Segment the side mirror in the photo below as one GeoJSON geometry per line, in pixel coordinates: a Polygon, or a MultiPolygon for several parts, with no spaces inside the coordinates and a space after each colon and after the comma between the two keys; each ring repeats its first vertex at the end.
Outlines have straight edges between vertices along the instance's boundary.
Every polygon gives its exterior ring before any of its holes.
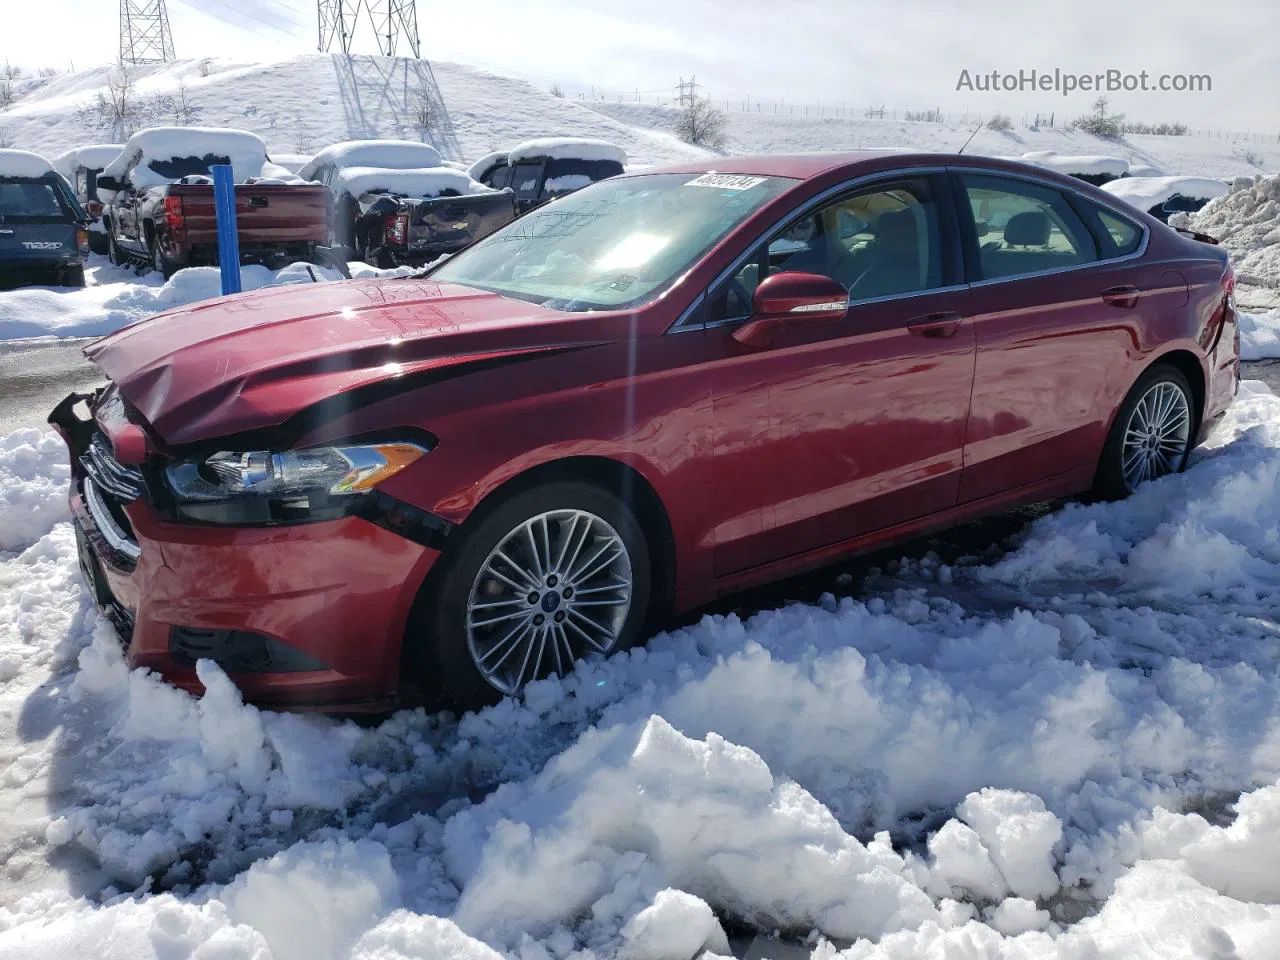
{"type": "Polygon", "coordinates": [[[102,174],[99,174],[96,180],[97,187],[113,191],[121,191],[126,189],[126,184],[116,177],[102,174]]]}
{"type": "Polygon", "coordinates": [[[768,277],[757,286],[752,301],[752,314],[749,320],[734,330],[733,338],[742,344],[752,346],[764,346],[770,343],[779,330],[791,324],[842,319],[848,312],[848,294],[843,285],[831,278],[817,274],[801,272],[782,272],[768,277]]]}

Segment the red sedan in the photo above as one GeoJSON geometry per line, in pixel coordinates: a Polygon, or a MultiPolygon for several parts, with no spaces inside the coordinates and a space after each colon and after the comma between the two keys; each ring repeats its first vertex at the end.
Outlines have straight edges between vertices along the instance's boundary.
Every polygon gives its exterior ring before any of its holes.
{"type": "Polygon", "coordinates": [[[605,180],[528,214],[421,277],[285,287],[217,300],[155,317],[100,340],[85,351],[112,381],[91,397],[69,396],[50,416],[72,450],[72,502],[88,584],[121,630],[130,662],[198,691],[197,660],[217,661],[254,702],[275,706],[383,710],[409,682],[468,706],[518,692],[527,682],[642,641],[652,623],[727,593],[1016,503],[1084,493],[1116,498],[1181,467],[1231,401],[1238,382],[1238,331],[1227,255],[1207,238],[1188,237],[1080,182],[1014,163],[954,155],[853,154],[732,158],[605,180]]]}

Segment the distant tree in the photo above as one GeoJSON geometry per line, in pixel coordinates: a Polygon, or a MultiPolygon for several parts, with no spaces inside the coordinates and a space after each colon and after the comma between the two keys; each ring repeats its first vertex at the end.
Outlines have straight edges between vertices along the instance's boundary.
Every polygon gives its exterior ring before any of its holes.
{"type": "Polygon", "coordinates": [[[0,109],[8,108],[17,98],[16,90],[12,80],[6,76],[0,75],[0,109]]]}
{"type": "Polygon", "coordinates": [[[107,87],[99,90],[96,96],[95,105],[100,125],[109,131],[112,138],[122,142],[135,132],[143,117],[143,105],[135,96],[135,80],[131,66],[121,64],[112,70],[108,77],[107,87]]]}
{"type": "Polygon", "coordinates": [[[412,124],[420,139],[424,142],[429,142],[437,124],[437,111],[435,102],[428,87],[424,84],[414,93],[410,108],[410,116],[412,124]]]}
{"type": "Polygon", "coordinates": [[[1105,97],[1100,97],[1093,103],[1093,113],[1078,118],[1073,124],[1074,128],[1101,137],[1117,138],[1122,136],[1124,131],[1124,116],[1119,114],[1108,114],[1107,109],[1110,101],[1105,97]]]}
{"type": "Polygon", "coordinates": [[[553,83],[549,91],[552,96],[559,98],[565,98],[565,93],[561,86],[557,83],[553,83]]]}
{"type": "Polygon", "coordinates": [[[10,136],[7,128],[0,127],[0,149],[6,149],[13,146],[13,142],[10,136]]]}
{"type": "Polygon", "coordinates": [[[682,108],[677,118],[676,133],[684,142],[712,149],[723,149],[727,142],[727,116],[713,106],[709,98],[694,97],[687,101],[687,105],[682,108]]]}
{"type": "Polygon", "coordinates": [[[196,118],[196,110],[190,103],[188,97],[188,89],[184,82],[180,80],[174,94],[170,99],[170,106],[175,125],[191,125],[196,118]]]}
{"type": "Polygon", "coordinates": [[[1012,130],[1014,125],[1012,119],[1006,115],[997,113],[987,120],[986,125],[987,129],[998,132],[1006,132],[1012,130]]]}
{"type": "Polygon", "coordinates": [[[944,116],[940,108],[924,111],[907,111],[904,115],[905,121],[920,122],[928,122],[939,123],[943,122],[944,116]]]}
{"type": "Polygon", "coordinates": [[[198,66],[198,70],[201,77],[209,77],[213,71],[212,59],[206,58],[201,60],[198,66]]]}

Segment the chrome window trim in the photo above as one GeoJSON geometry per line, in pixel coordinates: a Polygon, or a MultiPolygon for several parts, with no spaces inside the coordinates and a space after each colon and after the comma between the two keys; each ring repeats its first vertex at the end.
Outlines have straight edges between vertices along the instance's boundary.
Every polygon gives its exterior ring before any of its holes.
{"type": "MultiPolygon", "coordinates": [[[[995,284],[1015,282],[1032,278],[1050,276],[1124,262],[1144,256],[1148,248],[1151,234],[1149,226],[1121,210],[1112,201],[1102,201],[1077,191],[1077,195],[1132,223],[1142,231],[1141,242],[1134,252],[1119,257],[1099,258],[1089,262],[1010,276],[976,280],[967,285],[971,288],[987,287],[995,284]]],[[[966,167],[947,167],[948,172],[961,176],[965,174],[1026,181],[1034,185],[1064,193],[1071,188],[1037,176],[1019,171],[992,171],[966,167]]]]}
{"type": "MultiPolygon", "coordinates": [[[[713,323],[687,324],[688,317],[703,303],[709,291],[737,271],[757,248],[760,241],[790,221],[804,215],[837,195],[884,180],[897,180],[946,172],[947,168],[942,166],[907,168],[864,174],[828,188],[777,219],[761,232],[755,241],[707,284],[667,330],[666,334],[707,329],[743,321],[746,317],[725,318],[713,323]]],[[[859,304],[899,298],[904,295],[889,296],[855,301],[859,304]]],[[[946,288],[931,288],[925,291],[916,291],[909,295],[938,292],[946,288]]]]}
{"type": "MultiPolygon", "coordinates": [[[[766,237],[792,219],[806,213],[841,193],[884,180],[900,179],[911,176],[944,173],[958,175],[968,174],[1026,181],[1034,185],[1062,192],[1073,188],[1031,173],[962,166],[928,166],[906,168],[863,175],[824,190],[771,224],[759,237],[766,237]]],[[[850,306],[879,303],[935,293],[950,292],[1072,272],[1139,259],[1147,252],[1151,236],[1151,228],[1109,199],[1104,200],[1078,193],[1085,199],[1134,224],[1143,232],[1141,242],[1134,252],[1119,257],[1101,258],[1085,263],[1005,277],[993,278],[850,302],[850,306]]],[[[750,315],[722,319],[714,322],[689,324],[688,319],[704,302],[710,290],[741,268],[758,246],[758,241],[751,245],[708,283],[667,330],[666,334],[709,329],[742,322],[750,315]]]]}
{"type": "Polygon", "coordinates": [[[99,498],[96,485],[91,478],[85,477],[83,484],[83,491],[85,504],[90,515],[105,539],[115,550],[135,561],[140,558],[140,546],[119,528],[106,507],[99,498]]]}

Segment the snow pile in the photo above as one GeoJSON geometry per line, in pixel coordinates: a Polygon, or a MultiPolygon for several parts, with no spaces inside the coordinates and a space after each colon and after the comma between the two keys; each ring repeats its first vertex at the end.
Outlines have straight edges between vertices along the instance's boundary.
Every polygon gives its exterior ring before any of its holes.
{"type": "MultiPolygon", "coordinates": [[[[92,285],[81,289],[38,287],[27,287],[0,293],[0,340],[47,336],[99,336],[159,312],[221,295],[220,269],[216,267],[192,267],[178,271],[167,283],[155,272],[134,278],[123,269],[115,272],[132,277],[129,281],[92,285]]],[[[242,289],[248,291],[283,283],[312,282],[312,276],[321,281],[341,280],[337,270],[296,262],[277,271],[258,265],[241,266],[242,289]]]]}
{"type": "Polygon", "coordinates": [[[37,154],[25,150],[7,149],[0,149],[0,177],[31,178],[39,178],[55,170],[48,160],[37,154]]]}
{"type": "Polygon", "coordinates": [[[54,158],[53,165],[56,170],[69,181],[74,184],[77,170],[81,168],[88,169],[104,169],[116,159],[124,146],[120,144],[92,144],[74,148],[63,153],[54,158]]]}
{"type": "Polygon", "coordinates": [[[443,158],[436,148],[426,143],[398,140],[355,140],[335,144],[319,151],[297,172],[305,179],[314,179],[318,169],[324,166],[333,166],[340,169],[347,167],[369,167],[385,169],[412,169],[441,167],[443,158]]]}
{"type": "Polygon", "coordinates": [[[1230,188],[1224,181],[1208,178],[1174,176],[1152,177],[1138,177],[1132,176],[1110,181],[1100,187],[1144,213],[1155,207],[1160,207],[1175,196],[1180,196],[1195,200],[1211,200],[1226,194],[1230,188]]]}
{"type": "Polygon", "coordinates": [[[288,153],[279,153],[273,152],[269,158],[272,163],[294,174],[298,174],[301,169],[311,162],[312,156],[308,154],[288,153]]]}
{"type": "Polygon", "coordinates": [[[1009,158],[1064,174],[1075,176],[1088,176],[1107,175],[1120,178],[1129,172],[1129,162],[1121,157],[1094,155],[1065,155],[1046,150],[1025,153],[1018,157],[1009,158]]]}
{"type": "Polygon", "coordinates": [[[612,143],[597,139],[563,137],[535,139],[523,142],[510,149],[507,158],[509,164],[514,165],[522,160],[543,158],[594,161],[611,161],[622,165],[626,163],[626,153],[622,148],[612,143]]]}
{"type": "Polygon", "coordinates": [[[1213,236],[1229,251],[1240,285],[1262,288],[1275,294],[1280,288],[1280,174],[1271,177],[1237,178],[1226,194],[1211,202],[1195,214],[1190,221],[1193,229],[1213,236]]]}
{"type": "Polygon", "coordinates": [[[460,196],[494,192],[491,188],[472,179],[467,173],[445,166],[416,169],[389,169],[358,166],[341,168],[337,181],[341,189],[356,198],[369,192],[383,192],[397,196],[415,198],[435,198],[450,191],[460,196]]]}
{"type": "Polygon", "coordinates": [[[57,521],[65,518],[67,512],[66,485],[70,477],[65,446],[53,432],[27,428],[0,438],[0,551],[19,551],[32,544],[57,521]]]}
{"type": "MultiPolygon", "coordinates": [[[[112,632],[86,609],[66,514],[50,508],[0,561],[0,709],[5,720],[0,859],[11,883],[0,891],[0,956],[407,960],[431,954],[460,960],[681,959],[729,950],[725,931],[746,927],[814,939],[821,960],[929,958],[1266,957],[1280,939],[1280,632],[1280,398],[1247,381],[1217,435],[1185,474],[1148,485],[1124,503],[1068,507],[1034,522],[1000,561],[941,568],[928,558],[869,578],[861,598],[790,605],[750,617],[715,616],[528,690],[524,697],[460,719],[405,710],[376,728],[248,708],[216,667],[199,667],[209,692],[198,701],[142,673],[129,674],[112,632]],[[60,889],[56,864],[78,855],[106,868],[86,899],[60,889]]],[[[31,430],[6,440],[0,462],[14,502],[43,502],[66,482],[40,436],[31,430]]]]}
{"type": "Polygon", "coordinates": [[[1239,320],[1241,339],[1241,359],[1248,361],[1275,358],[1280,358],[1280,308],[1263,314],[1239,313],[1239,320]]]}
{"type": "Polygon", "coordinates": [[[265,142],[255,134],[244,131],[224,128],[178,127],[155,127],[142,130],[130,137],[117,156],[103,171],[104,176],[122,179],[131,166],[130,180],[137,189],[145,189],[169,184],[176,178],[165,176],[154,169],[151,164],[191,157],[200,158],[212,156],[229,160],[236,182],[242,183],[251,178],[274,175],[285,170],[272,169],[268,162],[265,142]]]}

